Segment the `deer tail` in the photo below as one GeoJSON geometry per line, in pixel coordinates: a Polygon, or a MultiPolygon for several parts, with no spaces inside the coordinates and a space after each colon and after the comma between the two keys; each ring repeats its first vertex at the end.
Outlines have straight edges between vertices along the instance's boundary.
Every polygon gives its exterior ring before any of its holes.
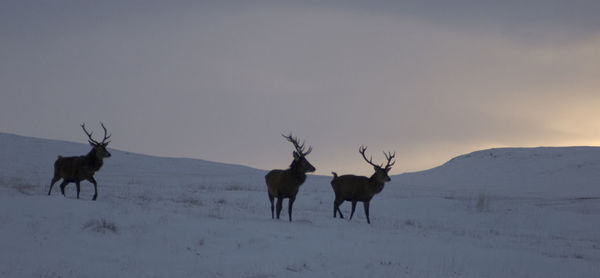
{"type": "Polygon", "coordinates": [[[55,170],[56,168],[59,163],[59,162],[64,158],[60,155],[59,154],[55,162],[54,163],[54,164],[55,170]]]}

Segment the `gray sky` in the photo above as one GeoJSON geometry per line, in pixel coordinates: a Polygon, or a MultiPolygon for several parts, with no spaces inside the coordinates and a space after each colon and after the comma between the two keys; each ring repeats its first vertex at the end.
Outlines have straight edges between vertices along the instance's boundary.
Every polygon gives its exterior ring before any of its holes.
{"type": "Polygon", "coordinates": [[[99,121],[103,121],[113,135],[112,148],[161,156],[187,157],[241,164],[263,169],[284,168],[290,164],[292,148],[279,134],[292,132],[314,147],[309,159],[320,174],[339,173],[371,174],[372,170],[356,151],[364,143],[376,162],[383,162],[382,150],[396,150],[398,160],[391,174],[426,169],[440,164],[457,155],[483,148],[510,146],[600,145],[600,1],[308,1],[301,3],[278,3],[282,1],[220,1],[213,4],[199,1],[108,1],[0,1],[0,132],[86,143],[86,138],[78,125],[85,122],[101,136],[99,121]]]}

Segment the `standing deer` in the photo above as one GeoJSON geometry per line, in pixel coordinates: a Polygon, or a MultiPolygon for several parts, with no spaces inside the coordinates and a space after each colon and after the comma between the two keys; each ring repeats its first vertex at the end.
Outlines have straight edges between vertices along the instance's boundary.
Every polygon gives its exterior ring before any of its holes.
{"type": "Polygon", "coordinates": [[[305,151],[305,143],[299,144],[297,139],[290,134],[289,136],[281,135],[294,145],[295,149],[293,153],[294,160],[291,164],[289,169],[284,170],[276,169],[269,172],[265,177],[266,182],[268,189],[268,193],[271,206],[272,217],[274,220],[274,198],[277,197],[277,211],[276,215],[278,220],[280,217],[280,213],[282,209],[282,200],[285,198],[289,198],[288,207],[289,221],[292,221],[292,207],[299,189],[305,180],[307,172],[314,172],[315,168],[311,165],[305,157],[307,155],[312,151],[312,147],[309,147],[307,151],[305,151]]]}
{"type": "Polygon", "coordinates": [[[54,176],[52,179],[48,195],[50,195],[54,184],[62,178],[63,182],[60,184],[61,194],[66,195],[64,190],[67,184],[72,182],[76,184],[77,194],[77,199],[79,199],[80,191],[80,181],[85,180],[91,182],[94,186],[95,193],[92,200],[97,200],[97,183],[93,176],[103,165],[103,159],[112,155],[105,149],[110,142],[111,141],[105,142],[112,135],[107,135],[107,131],[103,123],[100,124],[104,130],[104,137],[101,143],[96,141],[92,138],[92,133],[88,132],[83,123],[81,126],[89,139],[88,141],[92,147],[92,149],[87,155],[83,156],[63,157],[59,155],[54,164],[54,176]]]}
{"type": "Polygon", "coordinates": [[[374,195],[380,193],[384,187],[384,183],[391,180],[388,173],[395,162],[391,160],[396,156],[390,152],[384,154],[387,160],[387,165],[383,168],[383,164],[377,165],[372,162],[372,157],[369,159],[366,158],[365,153],[367,147],[361,146],[358,152],[364,157],[365,161],[374,167],[375,173],[369,178],[364,176],[348,175],[338,176],[335,172],[331,172],[334,176],[331,182],[331,185],[335,193],[334,208],[334,219],[339,211],[340,218],[344,218],[339,207],[344,201],[350,201],[352,204],[351,214],[349,220],[351,220],[356,208],[356,203],[359,201],[363,202],[367,221],[370,225],[369,212],[369,204],[374,195]]]}

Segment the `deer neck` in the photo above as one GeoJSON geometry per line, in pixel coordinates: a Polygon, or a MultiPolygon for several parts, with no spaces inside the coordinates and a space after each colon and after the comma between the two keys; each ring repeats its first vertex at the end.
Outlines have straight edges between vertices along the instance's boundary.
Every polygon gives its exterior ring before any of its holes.
{"type": "Polygon", "coordinates": [[[300,170],[298,166],[296,161],[295,161],[290,165],[290,169],[289,170],[295,180],[301,184],[305,181],[306,177],[306,173],[300,170]]]}
{"type": "Polygon", "coordinates": [[[374,174],[369,178],[369,182],[371,190],[376,194],[380,193],[383,190],[384,186],[384,182],[380,181],[376,178],[376,174],[374,174]]]}
{"type": "Polygon", "coordinates": [[[103,158],[97,156],[95,150],[93,149],[86,155],[86,159],[88,163],[88,166],[91,170],[96,171],[97,171],[102,167],[103,163],[103,158]]]}

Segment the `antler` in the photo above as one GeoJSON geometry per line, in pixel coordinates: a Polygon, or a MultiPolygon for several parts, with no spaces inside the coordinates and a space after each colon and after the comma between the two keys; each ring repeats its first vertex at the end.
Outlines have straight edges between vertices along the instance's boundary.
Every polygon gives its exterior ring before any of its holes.
{"type": "Polygon", "coordinates": [[[293,144],[296,150],[299,155],[304,156],[308,155],[312,150],[312,148],[310,145],[309,148],[305,153],[304,149],[305,147],[305,143],[303,140],[302,144],[299,144],[297,138],[292,136],[291,132],[288,136],[282,134],[283,137],[293,144]]]}
{"type": "Polygon", "coordinates": [[[359,149],[359,151],[365,160],[367,162],[371,165],[375,167],[378,167],[382,169],[390,169],[395,163],[395,161],[390,161],[395,158],[395,151],[394,153],[388,152],[389,153],[384,152],[384,155],[387,161],[387,163],[385,167],[383,167],[383,164],[379,165],[374,164],[372,161],[372,155],[368,160],[366,157],[365,152],[367,148],[368,147],[362,146],[359,149]]]}
{"type": "Polygon", "coordinates": [[[104,137],[101,143],[93,139],[92,136],[93,132],[88,132],[86,128],[85,129],[85,124],[84,122],[81,126],[84,131],[88,137],[89,138],[89,142],[96,145],[106,145],[111,142],[110,141],[106,142],[105,141],[111,137],[110,133],[107,137],[107,130],[102,122],[100,122],[101,125],[104,131],[104,137]]]}
{"type": "Polygon", "coordinates": [[[101,144],[102,144],[106,145],[110,143],[112,141],[104,142],[111,137],[111,135],[110,133],[107,137],[107,130],[102,122],[100,122],[101,125],[104,131],[104,137],[101,144]]]}
{"type": "Polygon", "coordinates": [[[385,153],[387,152],[384,152],[384,156],[385,156],[387,160],[387,165],[383,168],[386,169],[391,169],[391,165],[392,166],[394,165],[396,161],[391,162],[391,160],[395,158],[395,152],[392,154],[391,152],[385,153]]]}
{"type": "Polygon", "coordinates": [[[362,155],[366,162],[375,167],[382,167],[378,165],[377,165],[372,162],[372,155],[369,160],[366,157],[365,152],[367,148],[368,147],[362,146],[359,149],[359,153],[362,155]]]}
{"type": "Polygon", "coordinates": [[[99,145],[100,143],[93,139],[92,136],[93,132],[88,132],[85,127],[85,123],[84,122],[81,126],[84,131],[88,137],[89,138],[89,142],[96,145],[99,145]]]}

